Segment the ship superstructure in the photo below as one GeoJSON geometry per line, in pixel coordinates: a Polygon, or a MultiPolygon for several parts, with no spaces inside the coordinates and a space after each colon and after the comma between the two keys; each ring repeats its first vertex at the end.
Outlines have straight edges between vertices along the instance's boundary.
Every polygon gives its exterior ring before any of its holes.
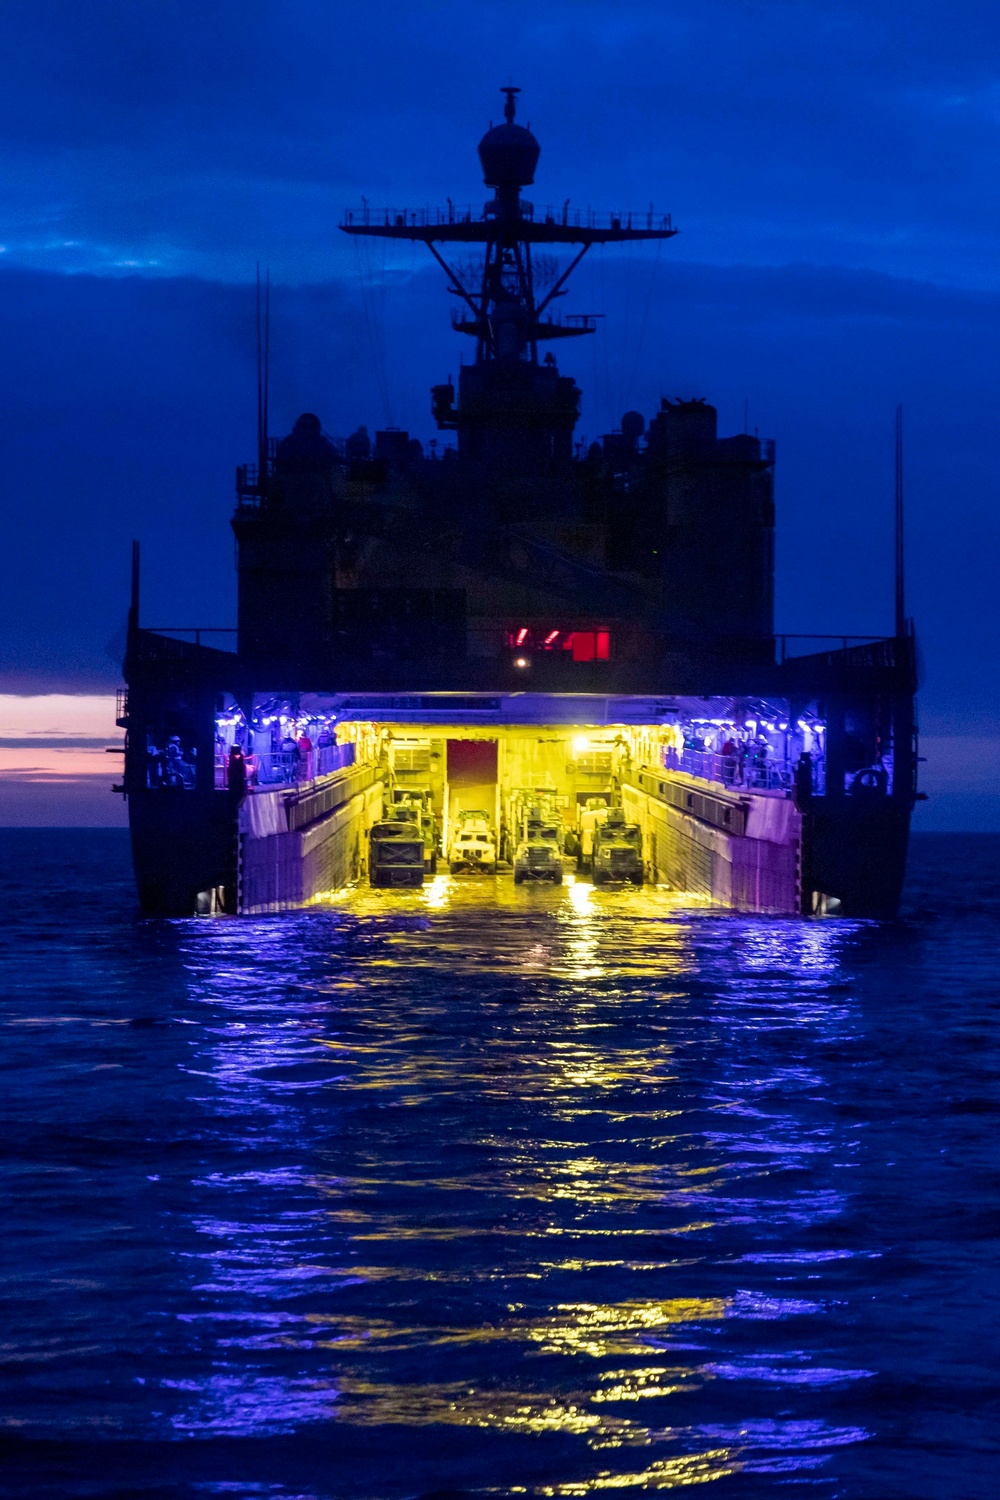
{"type": "Polygon", "coordinates": [[[592,246],[673,237],[669,217],[539,210],[523,196],[534,180],[540,145],[516,119],[516,88],[506,88],[505,120],[484,135],[478,151],[490,197],[481,211],[349,213],[345,233],[422,242],[441,265],[457,303],[452,325],[475,345],[475,359],[430,392],[441,448],[391,428],[331,440],[311,413],[237,472],[238,628],[235,652],[139,628],[136,588],[129,634],[126,783],[140,896],[147,911],[278,909],[302,904],[365,872],[368,831],[406,788],[420,790],[444,848],[463,811],[485,809],[502,852],[526,798],[544,804],[573,840],[586,803],[604,801],[640,830],[647,878],[730,908],[789,912],[840,909],[864,915],[891,915],[899,898],[915,784],[913,636],[904,618],[893,637],[806,643],[774,636],[774,446],[746,433],[719,437],[715,408],[702,399],[664,400],[654,413],[625,412],[618,430],[585,447],[575,438],[581,391],[555,360],[560,340],[592,334],[594,319],[555,314],[573,269],[592,246]],[[570,259],[539,288],[538,247],[565,247],[570,259]]]}

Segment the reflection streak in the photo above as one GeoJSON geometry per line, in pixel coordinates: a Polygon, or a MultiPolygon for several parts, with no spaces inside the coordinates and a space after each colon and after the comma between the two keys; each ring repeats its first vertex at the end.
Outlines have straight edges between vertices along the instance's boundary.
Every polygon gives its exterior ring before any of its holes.
{"type": "Polygon", "coordinates": [[[266,1433],[334,1422],[338,1427],[473,1428],[502,1437],[556,1435],[567,1442],[565,1479],[542,1482],[525,1453],[523,1494],[584,1495],[607,1489],[670,1489],[756,1472],[771,1449],[805,1477],[821,1452],[864,1438],[805,1411],[793,1421],[741,1417],[740,1409],[763,1384],[785,1405],[824,1385],[864,1380],[869,1372],[824,1365],[812,1327],[828,1315],[826,1298],[796,1295],[797,1252],[790,1247],[810,1235],[809,1256],[842,1253],[815,1243],[844,1214],[844,1190],[830,1165],[844,1150],[820,1065],[821,1046],[850,1034],[852,1009],[838,982],[851,926],[686,916],[665,892],[599,894],[583,881],[525,899],[441,877],[392,907],[365,891],[303,918],[189,927],[185,950],[194,998],[207,1015],[188,1064],[198,1104],[260,1164],[204,1177],[191,1280],[214,1369],[192,1385],[175,1422],[182,1431],[266,1433]],[[639,1466],[587,1466],[586,1453],[642,1446],[675,1448],[639,1466]],[[795,1344],[763,1351],[753,1330],[787,1328],[795,1344]],[[556,1258],[541,1249],[555,1237],[566,1245],[556,1258]],[[376,1243],[377,1264],[358,1258],[376,1243]]]}

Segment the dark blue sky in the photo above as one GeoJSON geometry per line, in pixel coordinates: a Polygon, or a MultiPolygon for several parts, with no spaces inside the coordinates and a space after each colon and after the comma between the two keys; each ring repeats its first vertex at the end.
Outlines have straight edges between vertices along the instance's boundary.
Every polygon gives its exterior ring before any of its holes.
{"type": "Polygon", "coordinates": [[[710,396],[729,431],[749,423],[778,441],[779,627],[792,630],[876,630],[890,627],[892,410],[906,405],[911,592],[929,668],[923,722],[934,734],[995,734],[1000,724],[993,674],[997,655],[996,405],[1000,389],[1000,297],[997,290],[1000,10],[972,3],[657,0],[346,4],[303,0],[4,1],[0,83],[0,407],[7,544],[0,552],[0,689],[93,688],[117,678],[105,647],[124,619],[128,539],[143,540],[148,622],[230,624],[235,613],[229,516],[233,465],[253,449],[252,276],[259,258],[274,274],[276,425],[315,408],[333,433],[392,420],[431,437],[427,388],[459,363],[441,276],[411,256],[359,248],[335,229],[344,207],[484,200],[474,144],[501,107],[498,85],[513,78],[543,149],[534,201],[671,210],[683,234],[660,250],[596,257],[578,274],[566,309],[609,313],[596,340],[562,359],[585,387],[583,432],[597,434],[634,404],[650,412],[662,393],[710,396]]]}

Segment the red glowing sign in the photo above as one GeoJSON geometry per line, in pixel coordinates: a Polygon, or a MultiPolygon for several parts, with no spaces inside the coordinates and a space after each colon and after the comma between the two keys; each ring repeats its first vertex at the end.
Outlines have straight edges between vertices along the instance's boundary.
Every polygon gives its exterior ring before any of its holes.
{"type": "Polygon", "coordinates": [[[555,628],[549,629],[523,626],[506,631],[506,643],[509,648],[527,651],[569,651],[574,662],[610,661],[610,633],[609,629],[585,630],[566,630],[555,628]]]}

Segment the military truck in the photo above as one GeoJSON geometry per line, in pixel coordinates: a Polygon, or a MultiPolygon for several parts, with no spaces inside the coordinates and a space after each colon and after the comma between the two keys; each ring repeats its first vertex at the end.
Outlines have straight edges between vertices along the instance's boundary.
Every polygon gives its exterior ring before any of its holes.
{"type": "Polygon", "coordinates": [[[457,828],[449,849],[450,873],[455,874],[464,871],[496,875],[498,857],[496,840],[487,813],[480,809],[460,812],[457,828]]]}
{"type": "Polygon", "coordinates": [[[563,879],[563,870],[559,839],[560,830],[557,824],[528,820],[526,836],[518,845],[514,861],[514,880],[517,885],[529,879],[535,880],[544,879],[560,885],[563,879]]]}
{"type": "Polygon", "coordinates": [[[641,830],[637,824],[626,823],[623,810],[613,808],[608,811],[606,819],[593,830],[592,877],[595,886],[611,882],[627,882],[638,885],[643,885],[644,875],[641,830]]]}
{"type": "Polygon", "coordinates": [[[394,794],[393,816],[397,819],[412,821],[420,828],[424,844],[424,857],[425,875],[436,875],[439,837],[437,820],[434,814],[430,791],[402,790],[397,789],[394,794]]]}
{"type": "Polygon", "coordinates": [[[369,842],[369,876],[372,887],[410,888],[422,886],[424,879],[424,838],[416,823],[394,817],[372,825],[369,842]]]}

